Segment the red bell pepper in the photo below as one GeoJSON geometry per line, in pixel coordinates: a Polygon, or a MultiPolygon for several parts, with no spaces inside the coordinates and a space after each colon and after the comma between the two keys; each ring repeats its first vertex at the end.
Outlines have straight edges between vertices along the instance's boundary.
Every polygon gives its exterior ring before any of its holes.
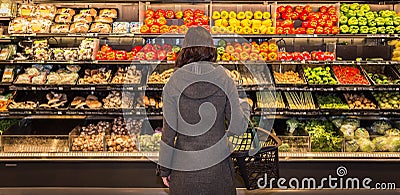
{"type": "Polygon", "coordinates": [[[181,25],[180,27],[179,25],[178,32],[181,34],[186,34],[188,30],[188,27],[185,25],[181,25]]]}
{"type": "Polygon", "coordinates": [[[187,26],[192,26],[194,24],[194,20],[193,17],[185,17],[184,20],[184,25],[187,26]]]}
{"type": "Polygon", "coordinates": [[[279,6],[276,11],[279,13],[284,13],[286,11],[286,7],[284,6],[279,6]]]}
{"type": "Polygon", "coordinates": [[[336,15],[336,8],[334,6],[330,6],[327,11],[328,14],[331,15],[336,15]]]}
{"type": "Polygon", "coordinates": [[[159,44],[155,44],[151,47],[153,47],[153,51],[157,52],[161,50],[162,50],[163,47],[159,44]]]}
{"type": "Polygon", "coordinates": [[[276,30],[276,34],[284,34],[284,28],[282,27],[277,27],[276,30]]]}
{"type": "Polygon", "coordinates": [[[305,34],[306,33],[306,29],[302,27],[298,27],[300,28],[296,28],[295,33],[296,34],[305,34]]]}
{"type": "Polygon", "coordinates": [[[134,46],[131,51],[135,53],[135,54],[141,51],[143,47],[144,46],[139,46],[141,45],[137,46],[134,46]]]}
{"type": "Polygon", "coordinates": [[[168,52],[172,51],[172,45],[168,44],[164,44],[162,48],[164,51],[168,52]]]}
{"type": "Polygon", "coordinates": [[[318,21],[316,20],[311,20],[309,24],[309,27],[312,28],[317,28],[318,25],[318,21]]]}
{"type": "Polygon", "coordinates": [[[293,12],[291,15],[291,19],[294,20],[298,20],[300,16],[300,14],[296,12],[293,12]]]}
{"type": "Polygon", "coordinates": [[[209,23],[209,17],[205,15],[201,16],[202,21],[201,19],[201,25],[208,25],[209,23]]]}
{"type": "Polygon", "coordinates": [[[332,30],[332,28],[330,27],[324,27],[323,34],[331,34],[332,30]]]}
{"type": "Polygon", "coordinates": [[[335,34],[339,34],[340,30],[340,28],[336,26],[333,26],[332,28],[332,32],[330,33],[335,34]]]}
{"type": "Polygon", "coordinates": [[[165,17],[166,13],[165,10],[159,9],[155,12],[155,16],[153,16],[157,19],[161,17],[165,17]]]}
{"type": "Polygon", "coordinates": [[[307,28],[306,33],[307,34],[315,34],[315,28],[307,28]]]}
{"type": "Polygon", "coordinates": [[[299,19],[303,21],[306,21],[308,17],[308,13],[304,12],[303,12],[299,15],[299,19]]]}
{"type": "Polygon", "coordinates": [[[150,18],[154,17],[155,12],[151,9],[149,9],[145,11],[145,16],[146,18],[150,18]]]}
{"type": "Polygon", "coordinates": [[[310,26],[310,21],[303,21],[302,23],[302,27],[305,28],[309,28],[310,26]]]}
{"type": "Polygon", "coordinates": [[[286,28],[286,27],[290,27],[291,29],[294,25],[294,22],[291,20],[284,20],[282,24],[282,26],[286,28]]]}
{"type": "Polygon", "coordinates": [[[127,56],[127,52],[123,50],[118,50],[120,51],[116,51],[115,55],[116,55],[115,59],[118,60],[127,60],[128,59],[127,56]]]}
{"type": "Polygon", "coordinates": [[[107,57],[107,60],[115,60],[116,58],[116,52],[115,51],[111,51],[106,53],[107,57]]]}
{"type": "Polygon", "coordinates": [[[331,15],[330,18],[331,21],[335,23],[334,24],[335,26],[338,21],[338,17],[335,15],[331,15]]]}
{"type": "Polygon", "coordinates": [[[324,28],[322,26],[318,26],[315,30],[315,34],[323,34],[324,32],[324,28]]]}
{"type": "Polygon", "coordinates": [[[325,27],[333,27],[334,23],[332,20],[326,20],[325,25],[325,27]]]}
{"type": "Polygon", "coordinates": [[[103,45],[102,45],[100,50],[105,53],[111,52],[113,50],[112,47],[107,44],[103,45]]]}
{"type": "Polygon", "coordinates": [[[147,52],[145,55],[145,59],[151,61],[158,59],[157,58],[157,56],[155,52],[151,51],[152,52],[147,52]]]}
{"type": "Polygon", "coordinates": [[[96,55],[96,60],[107,60],[107,57],[106,52],[100,51],[98,51],[96,55]]]}
{"type": "Polygon", "coordinates": [[[166,56],[167,52],[163,50],[162,50],[158,52],[157,55],[157,60],[160,60],[161,61],[166,59],[166,56]]]}
{"type": "Polygon", "coordinates": [[[131,52],[127,52],[127,60],[131,61],[134,60],[136,53],[132,51],[131,52]]]}
{"type": "Polygon", "coordinates": [[[193,10],[189,9],[186,9],[183,13],[183,17],[186,18],[193,17],[194,15],[194,14],[193,10]]]}
{"type": "Polygon", "coordinates": [[[321,6],[319,9],[320,12],[325,13],[329,10],[328,9],[326,6],[321,6]]]}
{"type": "Polygon", "coordinates": [[[284,34],[293,34],[294,32],[294,31],[293,27],[284,27],[284,34]]]}
{"type": "Polygon", "coordinates": [[[165,13],[165,18],[169,19],[173,19],[175,16],[174,11],[170,10],[167,10],[165,13]]]}
{"type": "Polygon", "coordinates": [[[312,10],[311,6],[307,5],[304,7],[304,11],[308,13],[311,13],[312,11],[312,10]]]}
{"type": "Polygon", "coordinates": [[[178,28],[180,28],[176,25],[172,25],[170,26],[169,27],[169,33],[173,33],[177,34],[178,32],[178,28]]]}
{"type": "Polygon", "coordinates": [[[293,7],[289,5],[288,4],[285,8],[285,12],[288,13],[293,13],[294,11],[293,7]]]}
{"type": "Polygon", "coordinates": [[[301,14],[303,12],[304,8],[303,6],[295,6],[295,7],[294,11],[299,14],[301,14]]]}
{"type": "Polygon", "coordinates": [[[196,9],[194,12],[194,17],[202,17],[204,15],[204,11],[202,10],[196,9]]]}
{"type": "Polygon", "coordinates": [[[153,47],[154,46],[150,44],[146,44],[143,48],[143,50],[142,48],[143,52],[147,53],[150,52],[155,51],[153,47]]]}
{"type": "Polygon", "coordinates": [[[318,24],[316,25],[323,27],[325,26],[326,22],[327,21],[323,19],[319,19],[317,20],[318,24]]]}

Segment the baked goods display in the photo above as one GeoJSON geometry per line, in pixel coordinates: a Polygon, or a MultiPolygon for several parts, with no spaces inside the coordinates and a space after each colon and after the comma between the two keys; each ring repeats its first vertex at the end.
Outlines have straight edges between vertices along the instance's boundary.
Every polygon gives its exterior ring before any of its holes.
{"type": "Polygon", "coordinates": [[[46,97],[47,103],[40,104],[39,107],[39,108],[52,109],[57,109],[65,106],[68,100],[67,101],[67,96],[65,93],[61,93],[51,92],[47,94],[46,93],[46,97]]]}
{"type": "Polygon", "coordinates": [[[116,73],[111,82],[113,84],[139,84],[141,80],[142,74],[140,70],[137,70],[137,67],[133,65],[128,67],[122,68],[124,67],[118,67],[118,69],[116,73]]]}

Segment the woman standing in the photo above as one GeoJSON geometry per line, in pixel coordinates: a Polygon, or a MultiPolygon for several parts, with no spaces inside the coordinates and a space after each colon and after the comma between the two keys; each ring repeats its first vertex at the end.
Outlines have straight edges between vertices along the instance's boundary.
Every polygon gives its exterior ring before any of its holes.
{"type": "Polygon", "coordinates": [[[247,128],[247,118],[249,114],[249,106],[246,101],[240,99],[234,82],[226,73],[224,67],[212,65],[218,56],[210,33],[202,27],[191,27],[187,33],[184,40],[182,50],[179,54],[175,64],[177,69],[164,87],[163,96],[163,106],[164,120],[161,146],[159,156],[160,174],[165,185],[169,187],[170,194],[225,194],[236,194],[233,164],[229,155],[233,150],[228,140],[228,133],[239,135],[243,134],[247,128]],[[225,120],[229,121],[228,132],[226,125],[225,120]]]}

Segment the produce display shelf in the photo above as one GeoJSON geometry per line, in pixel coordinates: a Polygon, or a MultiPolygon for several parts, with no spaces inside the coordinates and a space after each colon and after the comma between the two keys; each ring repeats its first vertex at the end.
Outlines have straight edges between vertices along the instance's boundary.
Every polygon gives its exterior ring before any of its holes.
{"type": "MultiPolygon", "coordinates": [[[[146,0],[142,1],[138,0],[109,0],[106,2],[111,3],[136,3],[140,2],[161,3],[193,3],[193,0],[146,0]]],[[[310,3],[308,2],[317,3],[337,3],[338,1],[332,0],[275,0],[272,2],[283,3],[310,3]]],[[[377,3],[394,4],[400,1],[395,0],[346,0],[342,0],[339,2],[349,2],[354,3],[352,2],[365,3],[377,3]]],[[[255,0],[251,1],[241,0],[212,0],[212,2],[219,3],[233,3],[231,2],[240,3],[240,2],[247,3],[259,3],[266,2],[263,0],[255,0]]],[[[103,1],[95,0],[75,0],[72,2],[77,3],[103,3],[103,1]]],[[[53,0],[37,0],[36,3],[52,3],[55,1],[53,0]]],[[[68,0],[58,0],[57,3],[69,3],[72,1],[68,0]]],[[[209,0],[198,0],[200,1],[196,1],[196,3],[208,3],[211,1],[209,0]]]]}
{"type": "MultiPolygon", "coordinates": [[[[21,116],[42,116],[39,118],[49,118],[47,119],[55,118],[59,117],[60,119],[66,116],[72,116],[70,117],[79,116],[84,116],[82,117],[89,116],[125,116],[144,117],[152,114],[146,113],[147,112],[143,109],[112,109],[108,110],[104,109],[100,110],[92,109],[84,109],[80,110],[70,109],[51,109],[43,110],[39,109],[33,110],[24,110],[20,109],[22,110],[9,110],[7,115],[4,116],[16,116],[14,117],[21,116]]],[[[161,115],[160,113],[157,113],[157,115],[161,115]]],[[[154,112],[153,115],[156,115],[154,112]]]]}
{"type": "Polygon", "coordinates": [[[4,86],[9,86],[9,90],[17,90],[32,91],[46,91],[50,90],[67,91],[116,91],[120,90],[127,91],[140,91],[144,89],[145,88],[138,84],[117,84],[95,85],[60,85],[56,86],[48,85],[50,86],[42,85],[14,85],[9,84],[4,86]]]}
{"type": "MultiPolygon", "coordinates": [[[[212,37],[216,39],[227,39],[250,38],[260,39],[285,38],[339,38],[369,38],[390,39],[394,39],[399,38],[399,34],[334,34],[274,34],[213,34],[212,37]]],[[[151,34],[132,34],[134,33],[126,34],[102,34],[94,33],[72,34],[62,34],[40,33],[35,34],[11,34],[10,37],[11,39],[16,38],[23,38],[36,37],[40,38],[45,37],[70,38],[174,38],[183,39],[185,36],[185,34],[159,34],[155,33],[151,34]]]]}
{"type": "MultiPolygon", "coordinates": [[[[158,160],[158,152],[88,152],[70,152],[68,153],[0,153],[0,157],[3,160],[13,160],[18,159],[18,161],[41,160],[50,160],[79,161],[83,160],[90,161],[98,161],[96,160],[105,161],[109,160],[124,161],[143,161],[158,160]]],[[[293,152],[279,152],[280,161],[303,160],[307,161],[312,160],[322,160],[326,161],[339,159],[355,161],[372,160],[391,160],[400,161],[400,153],[390,152],[375,152],[371,153],[361,152],[305,152],[301,153],[293,152]]]]}

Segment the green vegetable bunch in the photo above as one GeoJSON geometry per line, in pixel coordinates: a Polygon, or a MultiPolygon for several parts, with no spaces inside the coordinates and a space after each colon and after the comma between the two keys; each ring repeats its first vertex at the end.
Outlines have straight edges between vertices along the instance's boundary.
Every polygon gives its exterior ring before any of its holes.
{"type": "Polygon", "coordinates": [[[311,120],[306,123],[305,130],[308,131],[308,132],[311,137],[311,143],[312,151],[317,152],[337,152],[341,151],[341,147],[343,139],[344,138],[340,137],[333,127],[333,124],[328,121],[311,120]]]}
{"type": "Polygon", "coordinates": [[[309,85],[310,84],[329,84],[333,85],[338,83],[337,82],[333,77],[330,71],[330,67],[316,67],[314,68],[308,67],[304,69],[305,76],[307,77],[309,85]]]}
{"type": "Polygon", "coordinates": [[[349,109],[348,105],[342,101],[340,97],[339,97],[335,94],[323,94],[325,95],[318,94],[316,97],[321,108],[326,109],[349,109]]]}

